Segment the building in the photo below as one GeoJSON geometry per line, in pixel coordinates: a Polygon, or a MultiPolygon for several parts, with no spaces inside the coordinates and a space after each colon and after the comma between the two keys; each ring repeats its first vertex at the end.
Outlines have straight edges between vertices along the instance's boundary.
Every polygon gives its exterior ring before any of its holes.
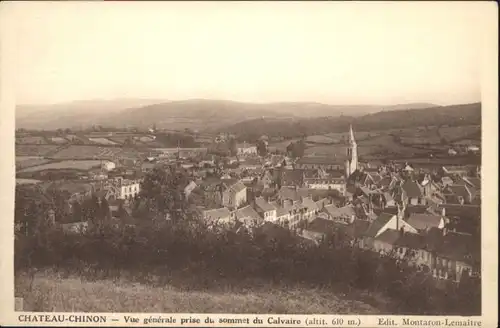
{"type": "Polygon", "coordinates": [[[227,226],[231,225],[234,221],[233,217],[228,209],[224,207],[220,208],[203,211],[203,217],[206,222],[210,224],[217,225],[227,226]]]}
{"type": "Polygon", "coordinates": [[[352,125],[350,125],[349,138],[349,144],[347,150],[347,157],[345,167],[346,165],[346,177],[348,177],[358,169],[358,163],[357,144],[355,140],[354,133],[352,129],[352,125]]]}
{"type": "Polygon", "coordinates": [[[192,192],[197,186],[197,185],[194,181],[190,181],[183,189],[185,197],[188,198],[192,192]]]}
{"type": "Polygon", "coordinates": [[[238,156],[249,155],[256,155],[257,153],[257,148],[256,146],[245,143],[241,144],[239,144],[236,146],[237,150],[237,154],[238,156]]]}
{"type": "MultiPolygon", "coordinates": [[[[363,243],[364,248],[377,248],[376,244],[377,242],[381,248],[380,241],[376,238],[387,230],[395,230],[398,234],[401,230],[413,233],[417,233],[416,229],[412,227],[402,219],[402,215],[401,210],[399,214],[381,213],[369,226],[367,230],[364,234],[363,243]]],[[[384,243],[387,241],[383,240],[382,242],[384,243]]]]}
{"type": "Polygon", "coordinates": [[[325,206],[321,211],[326,214],[326,216],[329,220],[342,222],[351,224],[356,218],[356,211],[352,205],[347,205],[339,208],[334,204],[330,204],[325,206]]]}
{"type": "Polygon", "coordinates": [[[269,203],[263,198],[258,196],[255,200],[254,205],[256,212],[259,213],[264,220],[270,222],[275,222],[277,219],[277,211],[275,207],[269,203]]]}
{"type": "Polygon", "coordinates": [[[249,205],[246,206],[236,210],[235,212],[236,220],[237,220],[243,224],[246,228],[252,228],[260,225],[265,222],[264,221],[260,215],[249,205]]]}
{"type": "Polygon", "coordinates": [[[102,189],[107,189],[112,190],[114,194],[116,199],[131,199],[137,196],[140,192],[140,180],[133,180],[125,179],[118,177],[108,181],[104,184],[102,189]]]}
{"type": "Polygon", "coordinates": [[[231,180],[227,182],[223,182],[222,203],[225,207],[232,209],[237,209],[242,205],[247,202],[247,188],[242,182],[231,180]]]}
{"type": "Polygon", "coordinates": [[[308,178],[304,179],[304,183],[305,187],[310,189],[333,190],[337,190],[342,195],[344,195],[346,188],[346,182],[344,176],[338,177],[316,178],[308,178]]]}
{"type": "Polygon", "coordinates": [[[116,164],[114,162],[108,161],[103,161],[101,164],[101,168],[107,171],[110,171],[115,169],[116,168],[116,164]]]}
{"type": "Polygon", "coordinates": [[[88,230],[89,224],[85,221],[81,222],[66,223],[60,225],[64,233],[73,234],[77,234],[84,233],[88,230]]]}

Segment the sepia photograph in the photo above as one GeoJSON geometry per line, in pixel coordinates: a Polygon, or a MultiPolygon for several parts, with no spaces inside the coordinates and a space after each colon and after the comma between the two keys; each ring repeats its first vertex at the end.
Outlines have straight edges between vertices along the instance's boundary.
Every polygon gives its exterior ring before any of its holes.
{"type": "MultiPolygon", "coordinates": [[[[459,316],[463,319],[442,325],[472,325],[470,318],[484,314],[484,232],[482,182],[490,178],[483,173],[484,138],[498,138],[497,131],[486,136],[483,125],[485,28],[486,7],[468,2],[431,3],[263,2],[50,2],[2,4],[2,15],[12,19],[15,65],[12,88],[15,99],[15,184],[13,188],[13,222],[5,220],[12,227],[14,312],[35,314],[15,316],[20,322],[33,323],[37,313],[83,313],[69,322],[96,323],[91,314],[121,313],[272,314],[266,325],[288,325],[285,315],[459,316]]],[[[228,320],[213,325],[250,323],[228,320]]],[[[165,314],[161,320],[153,323],[172,323],[165,314]]],[[[496,213],[486,219],[496,225],[496,213]]]]}

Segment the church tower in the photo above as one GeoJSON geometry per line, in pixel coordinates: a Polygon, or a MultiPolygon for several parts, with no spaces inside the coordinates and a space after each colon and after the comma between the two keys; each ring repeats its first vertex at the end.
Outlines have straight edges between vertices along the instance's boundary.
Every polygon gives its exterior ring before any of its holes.
{"type": "Polygon", "coordinates": [[[357,148],[357,144],[355,140],[354,133],[351,125],[350,124],[349,138],[347,150],[346,171],[346,177],[348,177],[354,172],[358,169],[358,161],[357,148]]]}

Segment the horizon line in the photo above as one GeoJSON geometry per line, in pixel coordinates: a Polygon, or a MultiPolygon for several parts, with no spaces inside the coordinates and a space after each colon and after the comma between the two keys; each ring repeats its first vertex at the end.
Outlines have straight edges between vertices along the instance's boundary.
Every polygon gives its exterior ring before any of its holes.
{"type": "Polygon", "coordinates": [[[165,103],[187,102],[192,101],[199,101],[228,102],[244,104],[269,105],[272,104],[309,104],[333,106],[343,106],[347,107],[362,106],[382,107],[387,106],[387,107],[400,105],[423,104],[433,105],[431,107],[440,107],[471,104],[482,103],[482,100],[445,104],[435,102],[419,101],[402,102],[390,104],[365,103],[347,104],[326,102],[314,101],[289,101],[285,100],[261,102],[253,101],[241,101],[237,100],[214,98],[216,99],[208,98],[188,98],[176,100],[163,99],[152,97],[151,98],[133,97],[124,97],[122,98],[118,97],[115,98],[80,99],[49,103],[20,103],[15,105],[16,109],[19,106],[47,106],[68,105],[76,103],[93,102],[102,102],[125,101],[127,100],[132,101],[159,101],[158,104],[165,103]]]}

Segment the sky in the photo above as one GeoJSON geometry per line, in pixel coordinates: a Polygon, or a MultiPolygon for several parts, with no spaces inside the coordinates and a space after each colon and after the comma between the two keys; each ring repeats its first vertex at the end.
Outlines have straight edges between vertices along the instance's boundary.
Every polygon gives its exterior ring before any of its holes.
{"type": "Polygon", "coordinates": [[[485,14],[496,7],[464,2],[422,3],[276,2],[218,2],[206,3],[184,2],[12,2],[2,5],[2,14],[9,19],[9,30],[13,35],[9,48],[15,56],[15,91],[17,104],[43,104],[92,99],[143,98],[178,100],[197,98],[257,102],[302,101],[338,104],[396,104],[414,102],[428,102],[441,105],[473,102],[481,100],[481,57],[485,47],[485,14]]]}

